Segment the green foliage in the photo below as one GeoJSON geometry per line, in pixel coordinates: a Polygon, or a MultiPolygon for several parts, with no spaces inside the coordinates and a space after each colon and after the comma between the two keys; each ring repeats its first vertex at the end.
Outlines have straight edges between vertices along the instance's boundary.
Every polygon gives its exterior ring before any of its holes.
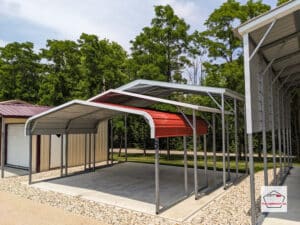
{"type": "Polygon", "coordinates": [[[79,87],[79,91],[83,98],[88,98],[100,93],[101,92],[111,88],[115,88],[127,82],[129,77],[124,73],[127,54],[120,45],[114,42],[111,42],[105,39],[101,40],[100,41],[96,35],[90,35],[83,33],[78,41],[81,55],[80,70],[83,78],[80,82],[79,87]]]}
{"type": "Polygon", "coordinates": [[[289,1],[290,0],[278,0],[277,2],[277,6],[281,5],[289,1]]]}
{"type": "Polygon", "coordinates": [[[42,78],[39,91],[40,99],[39,103],[47,105],[56,105],[61,104],[72,99],[77,91],[77,85],[82,77],[79,71],[80,55],[77,43],[73,41],[65,40],[67,41],[51,40],[47,40],[47,48],[41,50],[41,57],[46,61],[43,65],[43,71],[41,76],[42,78]]]}
{"type": "Polygon", "coordinates": [[[208,55],[211,60],[204,63],[204,66],[206,74],[205,85],[220,87],[224,87],[243,93],[244,91],[242,51],[242,42],[233,34],[233,29],[241,23],[262,13],[270,9],[270,6],[263,4],[262,1],[255,1],[249,0],[244,5],[234,0],[228,0],[218,8],[214,10],[205,23],[207,30],[197,34],[197,40],[207,49],[208,55]]]}
{"type": "Polygon", "coordinates": [[[190,62],[187,56],[189,54],[191,46],[190,45],[191,37],[188,33],[189,27],[184,20],[179,18],[174,12],[170,5],[165,6],[155,6],[155,17],[152,19],[150,27],[144,27],[142,32],[132,41],[132,56],[131,63],[135,64],[135,67],[130,76],[132,79],[141,78],[170,81],[182,81],[182,69],[190,63],[190,62]]]}
{"type": "Polygon", "coordinates": [[[40,66],[39,62],[40,58],[33,50],[33,43],[28,42],[24,43],[19,43],[16,42],[5,45],[7,46],[0,48],[0,100],[16,99],[20,99],[31,102],[37,102],[38,98],[39,80],[40,82],[39,74],[40,66]]]}

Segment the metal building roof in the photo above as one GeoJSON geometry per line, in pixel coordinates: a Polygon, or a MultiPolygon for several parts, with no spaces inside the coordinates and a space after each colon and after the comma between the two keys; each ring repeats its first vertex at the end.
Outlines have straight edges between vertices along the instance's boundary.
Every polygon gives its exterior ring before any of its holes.
{"type": "Polygon", "coordinates": [[[8,101],[6,102],[4,102],[0,103],[0,115],[4,117],[23,117],[25,118],[30,117],[45,111],[49,109],[51,107],[44,106],[40,106],[34,105],[27,103],[23,102],[23,103],[12,101],[14,102],[8,101]]]}
{"type": "MultiPolygon", "coordinates": [[[[275,95],[280,90],[282,96],[286,97],[286,94],[295,88],[300,85],[300,0],[292,0],[276,8],[241,25],[235,31],[239,33],[239,37],[243,37],[244,46],[245,78],[246,107],[247,111],[247,129],[249,133],[261,131],[262,127],[262,116],[260,112],[264,111],[266,115],[272,114],[269,104],[270,95],[267,90],[272,84],[274,89],[273,99],[279,99],[275,95]],[[264,102],[264,110],[261,109],[262,102],[264,102]],[[264,86],[264,92],[261,91],[261,86],[264,86]]],[[[270,117],[266,117],[266,130],[271,129],[270,117]]]]}
{"type": "Polygon", "coordinates": [[[202,86],[182,84],[172,83],[159,81],[147,80],[140,79],[131,82],[116,89],[120,90],[130,92],[147,95],[158,97],[162,98],[170,96],[173,92],[180,92],[186,94],[195,94],[208,95],[208,93],[212,95],[219,95],[223,94],[226,97],[234,98],[243,101],[244,99],[243,95],[233,91],[225,88],[221,88],[202,86]]]}
{"type": "MultiPolygon", "coordinates": [[[[25,126],[27,136],[28,134],[46,134],[77,133],[93,133],[97,132],[97,127],[100,122],[121,114],[132,114],[144,117],[150,127],[150,134],[151,138],[173,136],[186,136],[191,135],[192,130],[184,117],[177,114],[162,112],[140,108],[113,104],[89,102],[78,100],[73,100],[62,105],[51,109],[28,119],[25,126]]],[[[197,130],[198,134],[203,134],[207,132],[207,126],[205,122],[201,120],[197,120],[197,130]]]]}
{"type": "Polygon", "coordinates": [[[236,31],[241,35],[248,33],[250,41],[254,43],[254,45],[259,47],[259,52],[267,63],[271,62],[273,59],[272,68],[275,74],[282,70],[281,79],[295,71],[293,75],[297,75],[300,71],[300,0],[294,0],[280,6],[239,26],[236,31]],[[264,39],[263,38],[269,28],[271,30],[264,39]],[[259,46],[260,42],[263,39],[263,43],[259,46]]]}

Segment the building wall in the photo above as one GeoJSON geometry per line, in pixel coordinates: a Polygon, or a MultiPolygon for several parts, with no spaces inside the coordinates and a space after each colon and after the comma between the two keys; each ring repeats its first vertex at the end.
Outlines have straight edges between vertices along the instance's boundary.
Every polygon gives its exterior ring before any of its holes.
{"type": "MultiPolygon", "coordinates": [[[[85,160],[85,143],[87,148],[87,162],[89,158],[88,150],[89,152],[89,135],[81,134],[69,134],[68,161],[68,166],[70,167],[74,166],[83,165],[85,160]],[[87,144],[85,141],[86,137],[87,135],[87,144]]],[[[107,157],[107,121],[99,123],[98,131],[96,135],[96,162],[106,161],[107,157]]],[[[44,135],[41,139],[41,171],[49,170],[49,135],[44,135]]],[[[93,163],[93,135],[91,135],[91,160],[93,163]]]]}
{"type": "MultiPolygon", "coordinates": [[[[70,134],[69,137],[68,165],[71,167],[74,166],[83,165],[85,158],[84,154],[85,152],[85,134],[70,134]]],[[[96,162],[106,161],[107,157],[107,125],[108,125],[107,121],[102,121],[104,122],[99,123],[98,131],[96,135],[96,162]]],[[[49,170],[50,166],[50,156],[49,152],[50,148],[49,143],[49,135],[41,135],[40,150],[40,171],[45,171],[49,170]]],[[[36,170],[36,165],[37,161],[36,157],[37,151],[37,136],[33,135],[32,144],[32,150],[33,157],[32,161],[33,169],[34,173],[36,170]]],[[[5,118],[5,124],[25,124],[27,118],[5,118]]],[[[91,160],[93,163],[93,135],[91,135],[92,142],[91,149],[91,160]]],[[[89,151],[89,138],[87,138],[87,148],[89,151]]],[[[87,155],[87,161],[88,159],[88,153],[87,155]]]]}

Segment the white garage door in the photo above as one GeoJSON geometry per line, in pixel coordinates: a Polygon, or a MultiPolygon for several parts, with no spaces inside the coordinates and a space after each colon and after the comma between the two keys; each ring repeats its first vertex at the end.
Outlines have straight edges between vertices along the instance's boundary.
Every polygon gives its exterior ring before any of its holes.
{"type": "Polygon", "coordinates": [[[8,125],[7,134],[7,164],[17,166],[24,167],[28,167],[29,165],[29,137],[24,135],[24,124],[10,124],[8,125]]]}

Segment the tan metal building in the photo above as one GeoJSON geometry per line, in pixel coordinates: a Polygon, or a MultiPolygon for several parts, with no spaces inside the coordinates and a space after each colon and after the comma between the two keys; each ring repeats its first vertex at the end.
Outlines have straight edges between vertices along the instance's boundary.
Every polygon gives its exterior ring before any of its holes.
{"type": "MultiPolygon", "coordinates": [[[[28,118],[45,111],[49,109],[49,107],[33,105],[23,101],[17,100],[12,100],[10,101],[0,102],[0,113],[2,125],[1,128],[1,140],[1,148],[4,152],[4,156],[2,161],[7,166],[27,169],[29,164],[29,149],[28,144],[29,140],[24,131],[25,124],[28,118]]],[[[61,166],[61,135],[34,135],[32,142],[33,151],[32,154],[32,159],[33,171],[36,172],[46,171],[61,166]]],[[[93,139],[93,135],[77,134],[69,135],[68,162],[68,167],[83,165],[86,161],[93,161],[93,155],[92,153],[94,140],[93,139]],[[88,146],[90,142],[92,146],[88,146]],[[86,154],[85,148],[88,150],[86,154]]],[[[106,161],[107,157],[107,121],[104,121],[99,124],[95,142],[95,154],[96,162],[106,161]]]]}

